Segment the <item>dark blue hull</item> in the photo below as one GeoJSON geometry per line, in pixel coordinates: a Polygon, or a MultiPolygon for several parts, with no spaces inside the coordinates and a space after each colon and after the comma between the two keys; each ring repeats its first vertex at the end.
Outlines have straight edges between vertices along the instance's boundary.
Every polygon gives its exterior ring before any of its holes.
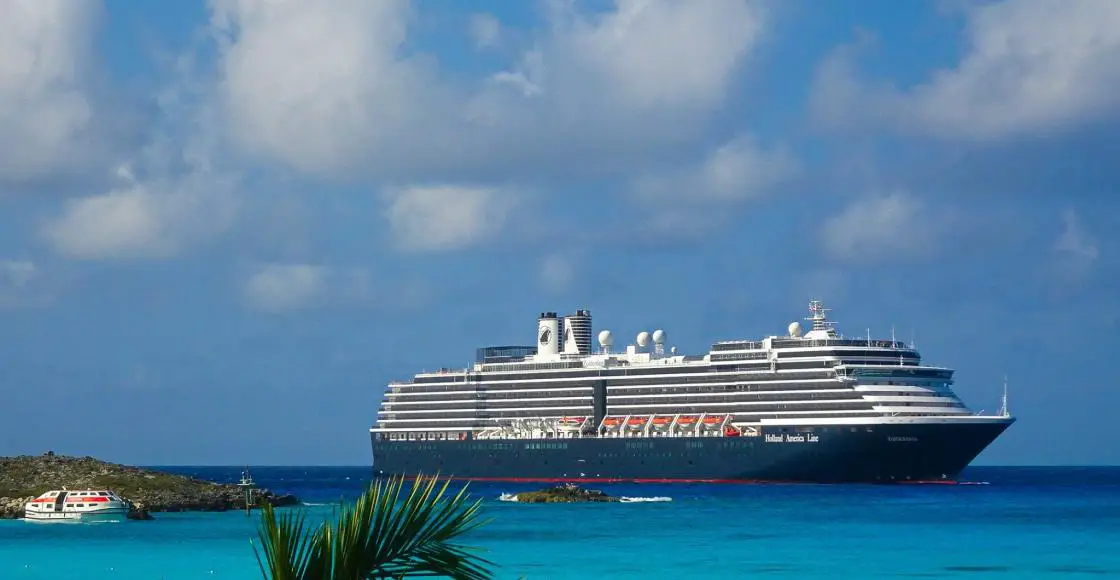
{"type": "Polygon", "coordinates": [[[524,481],[770,481],[837,483],[863,482],[952,481],[982,451],[1011,424],[1012,420],[991,419],[960,423],[888,424],[775,429],[768,428],[760,437],[695,437],[609,438],[397,441],[372,437],[374,473],[378,475],[438,474],[456,479],[524,481]]]}

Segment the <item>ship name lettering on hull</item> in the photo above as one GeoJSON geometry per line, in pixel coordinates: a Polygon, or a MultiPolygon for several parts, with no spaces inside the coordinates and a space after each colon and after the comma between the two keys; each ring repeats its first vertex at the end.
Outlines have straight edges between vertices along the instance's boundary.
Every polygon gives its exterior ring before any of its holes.
{"type": "Polygon", "coordinates": [[[765,434],[765,442],[770,443],[815,443],[819,442],[819,435],[811,434],[799,434],[795,435],[787,434],[765,434]]]}

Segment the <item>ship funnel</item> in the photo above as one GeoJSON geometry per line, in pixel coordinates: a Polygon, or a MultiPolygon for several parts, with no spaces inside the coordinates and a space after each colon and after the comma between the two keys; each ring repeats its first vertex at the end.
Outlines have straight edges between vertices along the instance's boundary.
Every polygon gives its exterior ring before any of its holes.
{"type": "Polygon", "coordinates": [[[563,353],[568,354],[574,354],[587,355],[591,354],[592,328],[591,315],[588,310],[581,309],[564,318],[564,324],[563,353]]]}
{"type": "Polygon", "coordinates": [[[559,353],[559,339],[558,335],[559,329],[559,322],[555,312],[545,312],[540,315],[538,327],[538,354],[543,355],[555,355],[559,353]]]}

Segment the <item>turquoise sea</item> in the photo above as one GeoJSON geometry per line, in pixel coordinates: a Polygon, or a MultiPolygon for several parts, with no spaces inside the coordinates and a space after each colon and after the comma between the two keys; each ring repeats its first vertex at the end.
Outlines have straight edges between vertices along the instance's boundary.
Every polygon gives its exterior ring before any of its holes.
{"type": "MultiPolygon", "coordinates": [[[[646,578],[655,576],[741,578],[1120,578],[1120,468],[975,468],[963,474],[968,485],[829,486],[823,485],[598,485],[612,495],[672,498],[664,502],[587,505],[527,505],[497,501],[499,494],[541,487],[528,484],[472,484],[472,491],[486,499],[485,510],[495,521],[473,535],[473,543],[488,548],[488,557],[500,565],[498,578],[646,578]]],[[[0,580],[252,579],[261,577],[250,544],[258,520],[241,512],[156,514],[156,521],[101,524],[40,524],[0,520],[0,580]]],[[[368,481],[370,468],[262,467],[252,469],[258,483],[275,491],[295,493],[311,505],[303,507],[314,517],[329,517],[332,502],[357,496],[368,481]]],[[[235,481],[241,469],[216,467],[177,467],[165,469],[221,481],[235,481]]]]}

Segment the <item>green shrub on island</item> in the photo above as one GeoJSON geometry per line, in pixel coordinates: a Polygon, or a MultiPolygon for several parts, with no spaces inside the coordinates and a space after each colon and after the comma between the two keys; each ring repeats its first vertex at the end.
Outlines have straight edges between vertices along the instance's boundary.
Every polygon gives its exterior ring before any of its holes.
{"type": "MultiPolygon", "coordinates": [[[[222,511],[245,508],[244,491],[235,485],[219,483],[176,474],[106,462],[90,457],[71,457],[48,452],[38,456],[0,457],[0,518],[23,518],[25,502],[51,490],[104,489],[114,491],[134,506],[133,517],[146,520],[149,512],[210,511],[222,511]]],[[[277,507],[298,504],[298,498],[290,495],[277,495],[267,490],[254,490],[253,505],[270,504],[277,507]]]]}
{"type": "Polygon", "coordinates": [[[599,490],[589,490],[581,488],[573,484],[563,484],[536,491],[518,493],[515,500],[519,503],[570,503],[593,502],[620,502],[619,498],[609,496],[599,490]]]}

